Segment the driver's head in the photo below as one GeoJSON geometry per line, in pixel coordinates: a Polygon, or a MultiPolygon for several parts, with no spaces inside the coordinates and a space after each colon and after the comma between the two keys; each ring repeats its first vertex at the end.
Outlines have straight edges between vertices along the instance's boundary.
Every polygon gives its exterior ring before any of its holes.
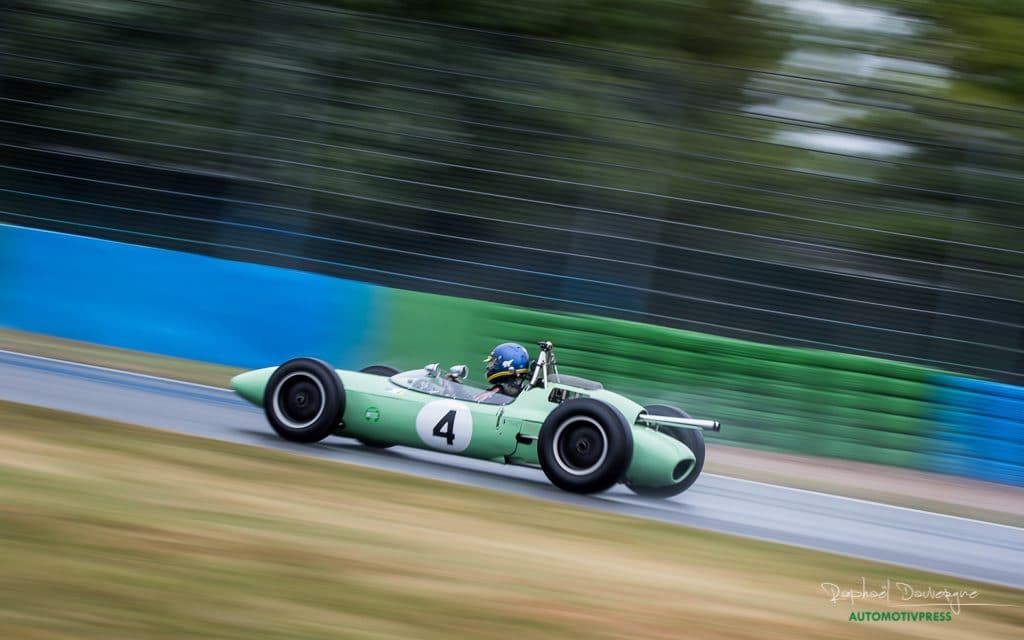
{"type": "Polygon", "coordinates": [[[495,347],[484,361],[487,365],[486,376],[489,383],[502,385],[527,375],[529,371],[529,354],[523,346],[515,343],[502,343],[495,347]]]}

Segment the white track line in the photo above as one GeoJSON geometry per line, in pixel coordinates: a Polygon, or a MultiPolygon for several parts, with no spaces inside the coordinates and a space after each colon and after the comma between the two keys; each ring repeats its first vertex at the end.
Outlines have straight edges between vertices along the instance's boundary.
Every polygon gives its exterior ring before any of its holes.
{"type": "MultiPolygon", "coordinates": [[[[813,495],[869,505],[886,507],[899,510],[980,524],[1001,527],[1024,532],[1024,528],[1016,526],[937,512],[930,511],[858,498],[781,485],[709,473],[701,474],[732,481],[740,482],[813,495]]],[[[1005,485],[1011,489],[1016,488],[1005,485]]],[[[1021,496],[1024,497],[1024,489],[1021,496]]]]}
{"type": "MultiPolygon", "coordinates": [[[[723,479],[813,495],[869,505],[886,507],[916,513],[980,524],[1006,528],[1018,531],[1024,531],[1021,527],[942,513],[929,511],[903,506],[811,490],[709,473],[704,475],[723,479]]],[[[34,355],[0,349],[0,353],[21,357],[40,360],[125,375],[190,386],[221,392],[234,393],[231,389],[158,376],[48,357],[34,355]]],[[[623,498],[623,502],[629,501],[623,498]]]]}
{"type": "Polygon", "coordinates": [[[191,382],[175,379],[123,370],[48,357],[28,354],[0,349],[0,353],[31,359],[47,361],[67,365],[71,365],[84,368],[103,371],[130,376],[184,385],[222,392],[232,393],[231,389],[224,387],[220,387],[191,382]]]}

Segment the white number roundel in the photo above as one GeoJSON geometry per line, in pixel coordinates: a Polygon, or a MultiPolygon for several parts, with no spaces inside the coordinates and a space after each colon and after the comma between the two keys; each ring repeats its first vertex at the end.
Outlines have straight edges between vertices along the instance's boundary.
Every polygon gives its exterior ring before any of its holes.
{"type": "Polygon", "coordinates": [[[448,399],[433,401],[422,407],[416,416],[416,429],[421,440],[430,447],[441,451],[454,452],[462,452],[470,445],[473,423],[470,411],[464,403],[448,399]]]}

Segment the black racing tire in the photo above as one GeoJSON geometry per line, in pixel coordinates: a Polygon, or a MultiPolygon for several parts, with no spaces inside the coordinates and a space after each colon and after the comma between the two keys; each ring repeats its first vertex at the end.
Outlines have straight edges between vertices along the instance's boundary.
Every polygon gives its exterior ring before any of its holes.
{"type": "Polygon", "coordinates": [[[541,427],[537,444],[540,466],[552,484],[566,491],[583,494],[604,491],[622,479],[632,459],[633,441],[631,428],[620,411],[604,402],[589,398],[576,398],[563,402],[549,414],[541,427]]]}
{"type": "MultiPolygon", "coordinates": [[[[399,373],[399,370],[390,366],[377,364],[365,367],[359,372],[385,377],[390,377],[399,373]]],[[[365,446],[378,449],[386,449],[395,445],[370,439],[360,438],[357,440],[365,446]]]]}
{"type": "Polygon", "coordinates": [[[341,380],[334,369],[321,360],[310,358],[296,358],[286,362],[276,369],[268,381],[263,402],[266,416],[271,426],[280,437],[290,441],[306,443],[317,442],[334,433],[341,421],[345,406],[345,391],[341,380]]]}
{"type": "MultiPolygon", "coordinates": [[[[685,491],[693,485],[702,471],[706,454],[703,433],[697,429],[679,428],[672,428],[662,431],[686,445],[695,455],[694,466],[690,473],[681,481],[675,484],[662,487],[637,487],[627,484],[634,493],[642,496],[664,498],[672,497],[685,491]]],[[[669,405],[654,405],[645,406],[644,410],[651,414],[687,418],[691,417],[685,410],[669,405]]]]}

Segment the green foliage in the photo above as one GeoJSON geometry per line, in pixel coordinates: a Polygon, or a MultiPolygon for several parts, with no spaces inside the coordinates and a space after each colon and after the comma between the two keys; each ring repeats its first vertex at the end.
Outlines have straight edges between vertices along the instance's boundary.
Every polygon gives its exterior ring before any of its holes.
{"type": "MultiPolygon", "coordinates": [[[[351,0],[301,4],[220,0],[201,3],[41,0],[8,4],[3,20],[5,137],[12,143],[10,165],[47,174],[5,168],[6,183],[32,194],[61,196],[108,206],[53,209],[33,195],[11,197],[10,210],[211,243],[228,243],[317,261],[284,264],[325,270],[331,261],[363,268],[331,273],[407,287],[428,282],[384,278],[386,272],[475,285],[465,295],[502,288],[691,320],[685,296],[727,302],[700,326],[737,326],[735,306],[786,310],[796,317],[825,313],[821,296],[796,303],[776,286],[737,294],[734,283],[757,280],[856,299],[886,300],[883,283],[862,292],[836,291],[824,271],[1015,298],[1021,270],[1024,124],[1019,6],[996,3],[876,2],[884,21],[912,15],[917,20],[900,35],[799,15],[804,4],[748,0],[625,1],[351,0]],[[479,277],[478,265],[493,265],[497,245],[529,245],[542,250],[529,269],[632,287],[607,294],[598,285],[543,281],[498,270],[479,277]],[[55,178],[52,174],[84,175],[149,188],[144,192],[55,178]],[[208,220],[308,234],[313,241],[212,224],[208,220]],[[170,222],[146,215],[151,209],[195,216],[199,222],[170,222]],[[645,290],[672,293],[655,305],[645,290]],[[464,261],[456,267],[433,256],[450,254],[464,261]],[[109,204],[142,211],[112,215],[109,204]],[[611,258],[590,262],[563,253],[611,258]]],[[[927,336],[936,327],[916,315],[896,321],[875,308],[839,306],[830,315],[927,336]]],[[[755,334],[837,342],[827,326],[805,327],[780,316],[753,326],[755,334]]],[[[901,346],[857,339],[858,348],[890,353],[901,346]]],[[[941,303],[926,297],[892,304],[930,310],[941,303]]],[[[966,316],[988,314],[952,304],[945,311],[966,316]]],[[[270,255],[225,251],[224,255],[252,260],[270,255]]],[[[984,356],[972,361],[1009,370],[984,356]]]]}

